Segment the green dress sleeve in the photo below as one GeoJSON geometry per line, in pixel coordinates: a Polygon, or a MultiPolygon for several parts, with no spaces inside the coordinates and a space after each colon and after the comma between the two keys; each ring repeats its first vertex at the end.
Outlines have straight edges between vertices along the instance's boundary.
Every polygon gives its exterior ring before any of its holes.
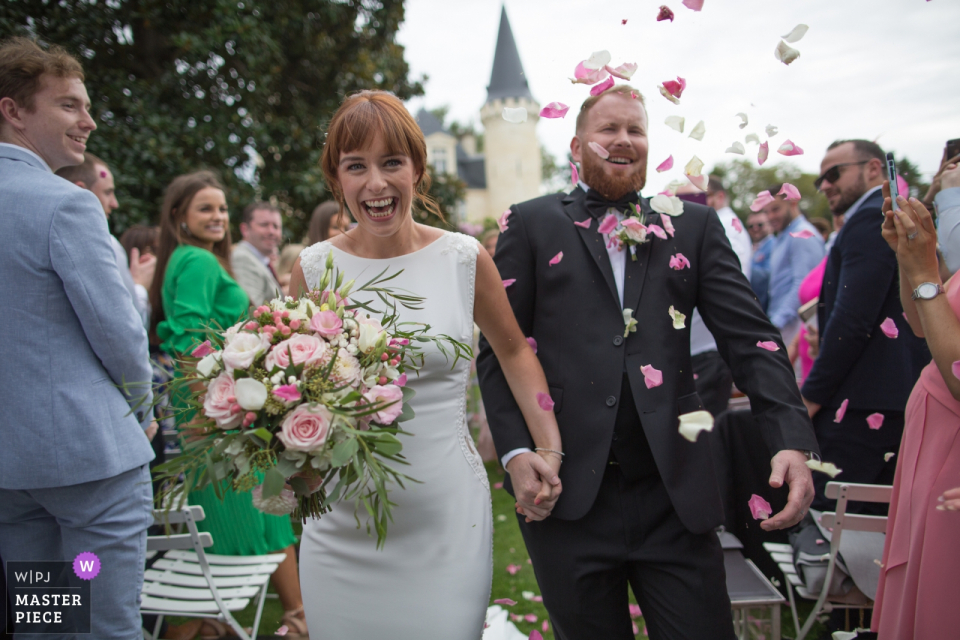
{"type": "Polygon", "coordinates": [[[163,341],[161,348],[171,354],[182,354],[189,351],[193,345],[201,341],[202,334],[197,332],[209,325],[218,314],[215,308],[218,288],[225,273],[214,255],[207,250],[191,248],[167,270],[163,283],[165,320],[158,326],[158,335],[163,341]]]}

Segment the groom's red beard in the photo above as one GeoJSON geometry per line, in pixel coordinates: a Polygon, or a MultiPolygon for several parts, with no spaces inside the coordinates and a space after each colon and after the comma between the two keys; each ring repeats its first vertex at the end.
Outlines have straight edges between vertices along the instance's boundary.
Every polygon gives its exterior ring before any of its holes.
{"type": "Polygon", "coordinates": [[[645,177],[646,166],[645,159],[636,159],[631,167],[636,171],[627,174],[616,176],[611,176],[604,171],[604,165],[608,162],[591,153],[585,153],[581,159],[581,175],[583,180],[590,188],[595,190],[606,199],[610,201],[618,200],[629,192],[639,192],[645,185],[645,177]]]}

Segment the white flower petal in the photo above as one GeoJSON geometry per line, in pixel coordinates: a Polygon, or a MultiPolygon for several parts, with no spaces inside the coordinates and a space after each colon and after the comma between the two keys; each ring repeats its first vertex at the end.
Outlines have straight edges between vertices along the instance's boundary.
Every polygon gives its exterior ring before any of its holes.
{"type": "Polygon", "coordinates": [[[700,120],[698,123],[690,133],[688,137],[701,141],[705,133],[705,126],[704,121],[700,120]]]}
{"type": "Polygon", "coordinates": [[[790,64],[800,56],[800,52],[786,44],[782,39],[775,50],[775,55],[776,59],[782,62],[786,65],[790,64]]]}
{"type": "Polygon", "coordinates": [[[685,328],[685,323],[686,315],[679,312],[671,305],[668,310],[668,313],[672,319],[673,323],[673,328],[677,330],[685,328]]]}
{"type": "Polygon", "coordinates": [[[679,416],[679,434],[691,442],[696,442],[699,435],[702,431],[712,431],[714,424],[713,416],[708,412],[704,410],[699,410],[679,416]]]}
{"type": "Polygon", "coordinates": [[[834,463],[815,460],[807,460],[805,464],[812,470],[821,472],[833,478],[842,472],[842,469],[838,469],[834,463]]]}
{"type": "Polygon", "coordinates": [[[791,32],[781,37],[788,43],[794,43],[800,40],[806,33],[809,27],[802,23],[795,26],[791,32]]]}
{"type": "Polygon", "coordinates": [[[668,116],[664,121],[667,126],[683,134],[685,120],[683,117],[677,116],[668,116]]]}
{"type": "Polygon", "coordinates": [[[593,52],[589,58],[582,63],[585,68],[596,70],[601,69],[612,61],[611,54],[606,50],[600,50],[602,51],[593,52]]]}
{"type": "Polygon", "coordinates": [[[518,124],[525,122],[527,119],[527,110],[522,107],[517,108],[503,107],[502,116],[504,120],[511,123],[518,124]]]}
{"type": "Polygon", "coordinates": [[[741,112],[736,114],[735,113],[736,117],[740,117],[742,119],[742,123],[738,125],[740,129],[745,128],[748,124],[749,121],[746,113],[741,112]]]}
{"type": "Polygon", "coordinates": [[[196,367],[199,374],[207,379],[216,371],[220,368],[219,353],[210,353],[198,362],[196,367]]]}
{"type": "Polygon", "coordinates": [[[235,394],[237,402],[243,409],[250,411],[256,411],[262,408],[267,398],[267,388],[260,382],[252,378],[241,378],[235,382],[235,394]]]}
{"type": "Polygon", "coordinates": [[[768,124],[765,128],[766,133],[768,137],[773,137],[777,135],[778,131],[778,127],[768,124]]]}
{"type": "Polygon", "coordinates": [[[759,136],[755,133],[749,133],[745,138],[745,143],[754,143],[759,145],[760,141],[759,136]]]}
{"type": "Polygon", "coordinates": [[[695,154],[685,167],[684,172],[689,177],[695,177],[700,175],[704,164],[695,154]]]}
{"type": "Polygon", "coordinates": [[[741,155],[745,154],[745,148],[743,144],[738,141],[734,141],[725,151],[725,153],[732,153],[741,155]]]}
{"type": "Polygon", "coordinates": [[[650,201],[650,205],[653,210],[659,213],[671,216],[680,216],[683,212],[683,201],[675,196],[670,196],[663,194],[656,194],[650,201]]]}

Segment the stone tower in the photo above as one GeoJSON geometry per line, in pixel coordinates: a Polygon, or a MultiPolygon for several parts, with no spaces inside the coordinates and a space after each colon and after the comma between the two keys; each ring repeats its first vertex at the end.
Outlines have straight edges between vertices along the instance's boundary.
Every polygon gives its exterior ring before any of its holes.
{"type": "Polygon", "coordinates": [[[502,12],[487,99],[481,110],[481,119],[484,129],[484,147],[487,194],[487,216],[496,218],[512,204],[539,196],[542,173],[540,150],[536,132],[540,107],[531,94],[504,6],[502,12]],[[520,124],[507,123],[502,117],[503,107],[524,107],[527,111],[527,121],[520,124]]]}

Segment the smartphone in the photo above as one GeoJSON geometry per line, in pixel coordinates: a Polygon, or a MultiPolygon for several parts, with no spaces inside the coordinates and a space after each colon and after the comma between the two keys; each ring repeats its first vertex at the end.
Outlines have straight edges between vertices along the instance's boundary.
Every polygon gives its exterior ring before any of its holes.
{"type": "Polygon", "coordinates": [[[956,139],[948,140],[946,144],[946,159],[949,160],[955,157],[960,154],[960,138],[956,139]]]}
{"type": "Polygon", "coordinates": [[[897,198],[899,194],[898,191],[898,185],[896,165],[895,164],[893,154],[889,152],[886,154],[887,174],[892,205],[892,210],[898,210],[897,198]]]}

